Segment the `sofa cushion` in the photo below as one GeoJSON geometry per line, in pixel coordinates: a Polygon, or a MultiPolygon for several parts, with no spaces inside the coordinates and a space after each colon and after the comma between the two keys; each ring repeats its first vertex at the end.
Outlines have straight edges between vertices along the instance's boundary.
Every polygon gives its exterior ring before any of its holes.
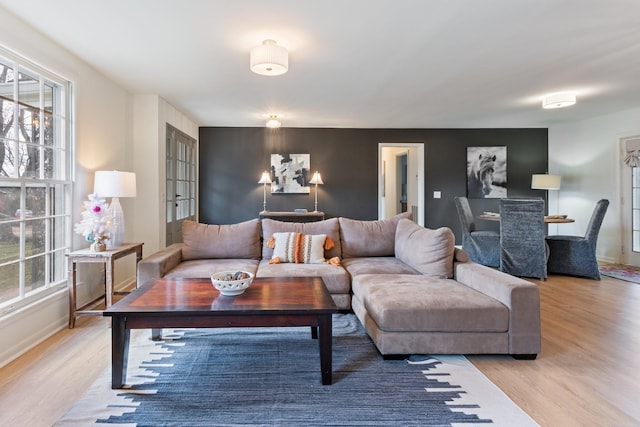
{"type": "Polygon", "coordinates": [[[262,250],[262,258],[269,261],[273,256],[273,249],[268,247],[268,240],[275,232],[293,232],[307,234],[311,235],[324,234],[334,242],[334,247],[325,251],[324,258],[341,257],[341,251],[339,225],[337,217],[321,221],[304,223],[284,222],[265,218],[261,220],[262,224],[262,231],[264,239],[262,250]]]}
{"type": "Polygon", "coordinates": [[[227,225],[212,225],[199,223],[184,219],[182,226],[183,247],[182,252],[183,260],[220,258],[225,259],[243,258],[250,259],[260,259],[260,223],[258,218],[240,223],[227,225]]]}
{"type": "Polygon", "coordinates": [[[223,271],[247,271],[256,274],[259,261],[252,259],[196,259],[182,262],[166,273],[164,277],[171,278],[209,278],[213,273],[223,271]]]}
{"type": "Polygon", "coordinates": [[[397,258],[423,274],[433,277],[442,278],[453,278],[453,259],[455,247],[455,237],[452,231],[445,226],[434,230],[423,227],[408,219],[403,219],[398,222],[395,238],[395,254],[397,258]]]}
{"type": "Polygon", "coordinates": [[[276,260],[281,263],[307,263],[316,264],[325,262],[324,254],[324,250],[326,238],[326,234],[310,235],[306,235],[302,233],[287,232],[273,233],[274,243],[274,247],[272,260],[276,260]]]}
{"type": "Polygon", "coordinates": [[[411,218],[411,213],[406,212],[388,219],[371,221],[357,220],[341,217],[339,219],[342,250],[342,257],[347,258],[381,256],[394,256],[394,247],[396,227],[399,220],[405,218],[411,218]]]}
{"type": "Polygon", "coordinates": [[[342,260],[342,265],[349,273],[353,277],[362,274],[420,274],[420,273],[408,265],[394,257],[362,257],[360,258],[350,258],[342,260]]]}
{"type": "Polygon", "coordinates": [[[366,274],[354,277],[352,282],[353,298],[358,300],[365,308],[367,312],[381,330],[402,332],[413,331],[438,332],[506,332],[509,327],[509,309],[497,300],[453,280],[433,278],[421,275],[366,274]]]}
{"type": "Polygon", "coordinates": [[[281,264],[270,264],[267,259],[260,261],[256,277],[322,277],[326,287],[330,294],[343,293],[349,293],[350,289],[350,281],[349,276],[345,269],[340,266],[329,264],[297,264],[293,263],[281,264]]]}

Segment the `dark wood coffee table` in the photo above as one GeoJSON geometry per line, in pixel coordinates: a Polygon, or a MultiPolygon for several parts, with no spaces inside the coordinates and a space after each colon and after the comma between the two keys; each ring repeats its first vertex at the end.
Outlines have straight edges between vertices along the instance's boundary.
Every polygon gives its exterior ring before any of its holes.
{"type": "Polygon", "coordinates": [[[112,317],[112,389],[121,388],[125,385],[130,329],[153,329],[153,338],[159,338],[161,328],[271,327],[310,326],[313,339],[318,337],[322,383],[329,386],[332,381],[332,314],[338,311],[321,278],[317,277],[303,278],[256,278],[246,292],[235,297],[223,296],[212,286],[210,279],[158,279],[146,283],[104,311],[103,315],[112,317]]]}

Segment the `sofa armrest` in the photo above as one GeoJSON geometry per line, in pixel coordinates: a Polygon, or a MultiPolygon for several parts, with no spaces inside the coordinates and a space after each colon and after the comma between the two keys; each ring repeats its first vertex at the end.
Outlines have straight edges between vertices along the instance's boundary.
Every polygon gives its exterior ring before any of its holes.
{"type": "Polygon", "coordinates": [[[182,260],[182,243],[175,243],[149,256],[142,259],[137,266],[137,278],[138,286],[142,285],[148,281],[154,279],[162,278],[169,271],[178,265],[182,260]]]}
{"type": "Polygon", "coordinates": [[[454,276],[455,280],[503,303],[509,310],[510,321],[509,326],[509,354],[538,354],[541,350],[540,297],[538,286],[531,282],[479,264],[470,261],[468,262],[455,262],[454,267],[454,276]]]}

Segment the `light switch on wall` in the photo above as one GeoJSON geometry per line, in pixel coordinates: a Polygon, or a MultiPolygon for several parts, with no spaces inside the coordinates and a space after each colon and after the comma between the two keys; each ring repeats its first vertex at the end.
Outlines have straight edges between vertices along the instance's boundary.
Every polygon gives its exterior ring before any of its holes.
{"type": "Polygon", "coordinates": [[[439,191],[434,191],[433,196],[434,199],[440,199],[441,197],[441,192],[439,191]]]}

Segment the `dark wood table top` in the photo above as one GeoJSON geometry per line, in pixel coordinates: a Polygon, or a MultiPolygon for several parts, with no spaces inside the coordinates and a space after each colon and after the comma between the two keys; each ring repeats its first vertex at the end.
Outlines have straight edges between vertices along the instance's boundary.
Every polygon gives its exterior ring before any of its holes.
{"type": "Polygon", "coordinates": [[[114,316],[142,314],[184,315],[247,314],[292,314],[298,312],[303,314],[314,313],[330,313],[337,312],[337,308],[320,277],[280,277],[276,278],[255,278],[250,286],[243,294],[236,296],[223,296],[213,286],[210,279],[158,279],[143,285],[104,311],[104,316],[114,316]]]}

